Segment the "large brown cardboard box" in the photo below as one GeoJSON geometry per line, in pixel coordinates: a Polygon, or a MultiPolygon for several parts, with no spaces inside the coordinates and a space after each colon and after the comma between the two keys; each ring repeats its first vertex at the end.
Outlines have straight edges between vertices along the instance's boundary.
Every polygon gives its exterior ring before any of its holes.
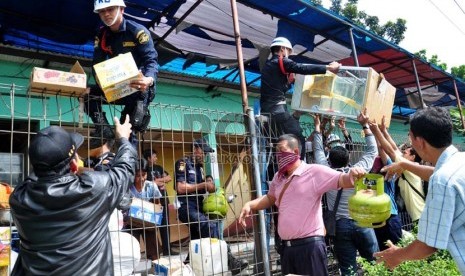
{"type": "Polygon", "coordinates": [[[58,94],[68,96],[79,96],[86,91],[87,83],[87,76],[77,60],[69,72],[45,68],[34,67],[31,73],[30,84],[30,92],[35,93],[53,94],[54,95],[58,94]]]}
{"type": "Polygon", "coordinates": [[[373,69],[366,67],[341,67],[340,71],[337,75],[329,72],[322,75],[297,75],[291,105],[293,109],[306,112],[341,117],[356,119],[357,115],[366,108],[370,119],[374,119],[381,123],[381,119],[384,115],[386,119],[386,126],[389,126],[392,112],[396,89],[373,69]]]}
{"type": "Polygon", "coordinates": [[[131,53],[129,51],[128,53],[119,55],[115,57],[99,63],[93,66],[97,79],[97,81],[103,91],[108,102],[111,102],[129,95],[137,91],[137,89],[129,87],[130,81],[138,77],[140,73],[131,53]]]}

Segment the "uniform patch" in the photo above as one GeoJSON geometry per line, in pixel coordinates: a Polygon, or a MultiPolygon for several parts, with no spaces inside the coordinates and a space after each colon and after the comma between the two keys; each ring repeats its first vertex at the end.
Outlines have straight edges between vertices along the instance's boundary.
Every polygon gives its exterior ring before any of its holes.
{"type": "Polygon", "coordinates": [[[134,42],[132,41],[126,41],[124,42],[123,43],[123,47],[132,47],[136,46],[134,42]]]}
{"type": "Polygon", "coordinates": [[[179,163],[178,171],[183,172],[185,171],[186,165],[185,167],[185,162],[181,161],[179,163]]]}
{"type": "Polygon", "coordinates": [[[148,34],[143,30],[142,30],[136,35],[138,36],[136,36],[140,44],[144,44],[148,43],[149,39],[150,39],[148,34]]]}

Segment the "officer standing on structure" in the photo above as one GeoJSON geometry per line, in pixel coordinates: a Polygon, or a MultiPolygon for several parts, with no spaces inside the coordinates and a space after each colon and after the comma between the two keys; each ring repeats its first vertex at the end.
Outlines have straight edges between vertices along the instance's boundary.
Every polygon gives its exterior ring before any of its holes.
{"type": "MultiPolygon", "coordinates": [[[[120,54],[131,53],[141,73],[137,79],[131,81],[130,86],[138,90],[137,92],[117,100],[113,103],[120,105],[125,105],[120,118],[124,118],[126,114],[130,115],[133,133],[131,139],[135,139],[135,131],[144,132],[150,120],[150,115],[148,106],[155,96],[156,89],[155,85],[158,71],[157,54],[149,31],[143,26],[131,20],[123,18],[125,4],[123,0],[95,0],[94,5],[94,12],[98,14],[105,26],[101,27],[95,38],[94,48],[93,65],[117,56],[120,54]]],[[[110,139],[114,138],[114,134],[102,109],[102,104],[104,93],[98,85],[90,86],[90,91],[85,100],[85,110],[95,125],[95,131],[90,134],[91,137],[110,139]]],[[[92,144],[102,144],[98,139],[90,139],[90,148],[96,148],[92,144]]]]}
{"type": "Polygon", "coordinates": [[[299,121],[288,112],[285,94],[291,87],[294,82],[294,74],[310,75],[311,74],[324,74],[327,70],[333,73],[337,73],[341,65],[337,62],[332,62],[328,65],[321,65],[298,63],[289,58],[292,53],[292,46],[289,40],[283,37],[276,37],[270,45],[271,49],[272,57],[267,61],[261,72],[260,103],[262,115],[266,115],[270,117],[275,139],[282,134],[293,134],[298,137],[302,146],[300,150],[302,160],[305,154],[305,137],[303,136],[299,121]]]}
{"type": "MultiPolygon", "coordinates": [[[[218,239],[220,236],[217,222],[209,219],[208,215],[203,212],[202,204],[205,192],[214,193],[216,190],[215,184],[210,181],[207,183],[203,166],[205,155],[214,151],[203,137],[194,141],[192,146],[193,152],[192,156],[187,156],[176,161],[175,166],[175,189],[177,193],[177,197],[181,205],[178,211],[178,216],[181,221],[188,224],[190,231],[190,239],[192,240],[209,237],[218,239]]],[[[232,254],[228,245],[228,266],[234,276],[248,266],[248,261],[236,259],[232,254]]],[[[185,262],[187,262],[190,256],[188,256],[185,262]]]]}

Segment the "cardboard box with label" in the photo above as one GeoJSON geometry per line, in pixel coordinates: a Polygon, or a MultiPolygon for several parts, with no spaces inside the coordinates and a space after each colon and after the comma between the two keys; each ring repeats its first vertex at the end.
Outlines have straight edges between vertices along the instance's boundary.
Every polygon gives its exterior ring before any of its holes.
{"type": "Polygon", "coordinates": [[[132,201],[129,212],[129,216],[131,219],[131,223],[133,227],[149,227],[151,226],[160,225],[163,214],[163,209],[162,205],[153,203],[137,198],[133,198],[132,201]]]}
{"type": "Polygon", "coordinates": [[[78,61],[76,62],[69,72],[44,68],[34,67],[31,73],[30,84],[30,92],[35,93],[53,94],[54,95],[58,94],[68,96],[79,96],[86,91],[87,83],[87,76],[78,61]]]}
{"type": "Polygon", "coordinates": [[[108,102],[112,102],[127,96],[137,91],[137,89],[129,87],[130,81],[138,77],[140,72],[130,52],[125,54],[121,54],[115,57],[94,65],[93,67],[97,78],[97,81],[103,91],[108,102]]]}
{"type": "Polygon", "coordinates": [[[342,66],[338,74],[329,73],[322,75],[297,75],[295,83],[291,106],[296,110],[313,113],[318,113],[326,115],[356,119],[359,113],[366,108],[370,119],[374,119],[380,123],[383,116],[385,116],[386,127],[389,127],[396,90],[383,76],[377,73],[374,69],[366,67],[348,67],[342,66]]]}

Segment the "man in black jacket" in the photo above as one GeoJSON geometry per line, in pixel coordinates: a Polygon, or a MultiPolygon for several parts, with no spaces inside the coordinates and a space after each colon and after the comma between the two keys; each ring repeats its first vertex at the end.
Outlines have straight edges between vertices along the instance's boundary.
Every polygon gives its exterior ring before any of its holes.
{"type": "Polygon", "coordinates": [[[128,115],[123,126],[114,118],[119,147],[110,169],[102,171],[85,171],[77,176],[78,160],[77,150],[84,140],[81,134],[69,133],[57,126],[50,126],[39,131],[29,147],[29,160],[33,166],[34,174],[16,188],[10,198],[11,212],[21,240],[20,253],[11,275],[114,275],[111,245],[108,224],[110,216],[128,190],[128,185],[134,180],[134,171],[137,153],[128,140],[131,130],[128,115]]]}
{"type": "Polygon", "coordinates": [[[275,138],[283,134],[294,134],[299,138],[301,147],[300,151],[302,160],[305,154],[305,140],[298,120],[292,116],[287,110],[286,99],[285,94],[291,87],[294,81],[294,74],[310,75],[311,74],[324,74],[327,70],[334,73],[338,72],[340,64],[336,62],[332,62],[328,65],[319,65],[298,63],[287,57],[292,53],[292,46],[288,39],[282,37],[278,37],[273,40],[271,47],[272,57],[266,63],[261,72],[260,103],[262,114],[270,116],[275,138]]]}

